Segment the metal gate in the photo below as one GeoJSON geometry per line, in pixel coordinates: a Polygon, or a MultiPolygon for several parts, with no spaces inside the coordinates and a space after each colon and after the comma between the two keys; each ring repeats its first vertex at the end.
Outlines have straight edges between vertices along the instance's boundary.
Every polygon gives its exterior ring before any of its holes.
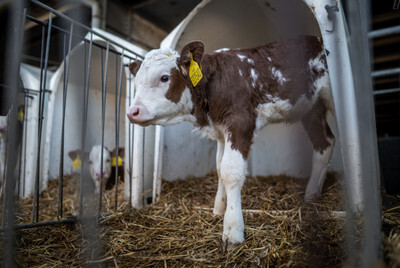
{"type": "MultiPolygon", "coordinates": [[[[117,211],[123,201],[124,189],[121,190],[119,177],[125,176],[125,184],[132,185],[133,125],[120,126],[120,118],[126,118],[122,106],[129,105],[134,93],[132,79],[127,65],[134,60],[143,58],[137,51],[133,51],[114,39],[37,1],[30,2],[46,14],[45,19],[32,15],[23,5],[23,1],[10,1],[7,13],[9,19],[4,67],[4,81],[1,81],[2,93],[2,144],[1,181],[2,223],[0,231],[4,234],[4,257],[6,266],[12,266],[15,254],[14,249],[15,230],[55,224],[80,222],[88,227],[87,239],[96,240],[96,226],[99,219],[117,211]],[[88,152],[93,144],[89,144],[88,137],[93,134],[93,130],[88,129],[91,119],[88,115],[92,109],[100,115],[100,119],[97,139],[103,151],[105,144],[106,112],[109,119],[115,123],[109,132],[115,133],[113,137],[108,137],[115,145],[116,160],[114,178],[115,187],[106,193],[103,189],[104,152],[101,156],[100,194],[96,195],[90,182],[88,152]],[[74,144],[78,144],[80,163],[72,169],[66,167],[72,165],[71,160],[66,158],[67,152],[65,147],[68,116],[75,110],[81,111],[80,116],[74,119],[79,128],[74,130],[74,144]],[[58,170],[58,179],[49,181],[49,174],[43,171],[46,161],[51,163],[50,149],[59,159],[59,165],[51,168],[58,170]],[[37,88],[28,88],[20,73],[23,68],[36,71],[32,79],[36,78],[37,88]],[[30,36],[23,35],[33,28],[39,29],[41,44],[34,44],[26,49],[30,36]],[[44,218],[42,214],[44,210],[49,210],[49,206],[42,204],[46,199],[53,199],[52,215],[44,218]],[[117,164],[122,162],[118,157],[121,146],[125,148],[125,169],[119,169],[117,164]],[[59,95],[61,106],[54,107],[56,96],[54,85],[60,85],[59,95]],[[72,86],[78,88],[75,102],[69,101],[72,86]],[[74,191],[67,197],[65,187],[69,182],[75,185],[74,191]],[[72,85],[70,80],[72,75],[80,75],[80,85],[72,85]],[[72,208],[65,208],[65,198],[74,198],[72,208]],[[51,118],[57,121],[60,129],[51,128],[51,118]],[[101,85],[96,92],[92,90],[93,81],[101,85]],[[90,98],[96,95],[100,100],[95,106],[90,98]],[[50,141],[54,135],[59,136],[59,144],[50,141]],[[94,77],[94,67],[100,70],[100,76],[94,77]],[[31,204],[29,213],[26,208],[27,202],[31,204]],[[120,140],[121,136],[125,138],[125,145],[120,140]],[[29,63],[28,68],[20,62],[29,63]],[[58,134],[48,134],[56,130],[58,134]],[[94,66],[94,61],[101,66],[94,66]],[[60,119],[54,119],[58,114],[60,119]],[[24,198],[31,193],[30,198],[24,198]],[[23,207],[20,202],[25,202],[23,207]]],[[[125,200],[132,200],[132,186],[125,193],[125,200]]]]}

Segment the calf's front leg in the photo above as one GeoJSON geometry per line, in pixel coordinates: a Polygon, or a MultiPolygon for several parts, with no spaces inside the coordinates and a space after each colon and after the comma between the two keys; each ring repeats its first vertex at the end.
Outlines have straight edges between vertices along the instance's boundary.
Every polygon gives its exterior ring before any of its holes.
{"type": "Polygon", "coordinates": [[[222,182],[226,192],[227,202],[223,225],[223,233],[222,238],[224,245],[235,245],[244,242],[244,224],[241,206],[241,189],[245,179],[246,161],[241,153],[237,150],[233,148],[230,140],[225,141],[224,153],[221,162],[220,170],[222,182]]]}

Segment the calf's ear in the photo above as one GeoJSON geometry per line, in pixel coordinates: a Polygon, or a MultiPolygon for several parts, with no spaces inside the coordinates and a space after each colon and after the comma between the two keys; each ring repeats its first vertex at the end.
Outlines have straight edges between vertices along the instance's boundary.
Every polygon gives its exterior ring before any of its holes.
{"type": "Polygon", "coordinates": [[[191,60],[191,54],[192,56],[194,61],[196,61],[200,67],[201,69],[202,65],[202,61],[204,52],[204,43],[201,41],[192,41],[183,47],[181,51],[179,60],[178,61],[178,65],[183,75],[187,75],[189,73],[189,69],[191,60]]]}
{"type": "Polygon", "coordinates": [[[129,64],[129,69],[131,73],[135,76],[136,76],[136,74],[138,71],[140,67],[142,62],[140,61],[133,61],[133,62],[129,64]]]}
{"type": "MultiPolygon", "coordinates": [[[[125,153],[124,148],[125,147],[119,147],[118,150],[118,154],[120,157],[124,157],[124,151],[125,153]]],[[[114,157],[116,156],[116,149],[115,147],[111,153],[111,156],[114,157]]]]}
{"type": "Polygon", "coordinates": [[[125,148],[123,147],[119,147],[119,155],[120,157],[124,157],[125,155],[125,148]]]}
{"type": "Polygon", "coordinates": [[[81,152],[81,150],[73,150],[75,151],[70,151],[69,150],[68,155],[73,162],[77,157],[78,157],[81,152]]]}

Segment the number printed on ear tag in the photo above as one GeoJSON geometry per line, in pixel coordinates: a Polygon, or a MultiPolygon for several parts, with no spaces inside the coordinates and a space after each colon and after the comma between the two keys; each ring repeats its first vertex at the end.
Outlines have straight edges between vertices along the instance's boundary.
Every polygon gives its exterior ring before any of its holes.
{"type": "Polygon", "coordinates": [[[189,75],[192,83],[194,87],[197,85],[202,78],[203,76],[200,68],[197,62],[193,60],[193,56],[191,52],[191,58],[189,70],[189,75]]]}

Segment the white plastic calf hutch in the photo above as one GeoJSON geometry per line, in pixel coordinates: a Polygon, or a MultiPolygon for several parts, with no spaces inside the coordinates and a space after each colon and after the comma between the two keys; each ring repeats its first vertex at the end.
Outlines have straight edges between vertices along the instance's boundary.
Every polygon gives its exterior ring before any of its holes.
{"type": "MultiPolygon", "coordinates": [[[[368,174],[362,173],[365,165],[362,160],[357,115],[355,93],[348,47],[343,7],[339,1],[323,0],[285,0],[256,0],[242,1],[220,0],[204,0],[178,25],[162,43],[160,47],[170,47],[178,51],[191,40],[202,40],[205,44],[206,53],[223,48],[247,48],[259,46],[269,42],[302,35],[322,36],[325,45],[339,129],[333,130],[337,139],[330,170],[335,171],[351,181],[348,185],[350,203],[354,210],[362,208],[364,200],[362,194],[362,178],[368,174]]],[[[252,147],[248,163],[249,176],[285,174],[306,179],[310,175],[312,158],[312,148],[307,136],[300,124],[285,125],[278,124],[268,126],[259,133],[252,147]]],[[[160,178],[171,180],[193,176],[202,176],[215,169],[216,143],[192,133],[193,126],[187,122],[179,125],[165,128],[157,127],[156,133],[155,186],[160,185],[160,178]]],[[[374,162],[372,170],[378,170],[374,162]]],[[[379,176],[375,173],[377,182],[379,176]]],[[[158,187],[156,194],[161,191],[158,187]]]]}
{"type": "MultiPolygon", "coordinates": [[[[35,67],[27,64],[21,64],[20,71],[20,77],[24,88],[30,91],[26,93],[24,119],[26,121],[23,134],[23,141],[21,145],[21,154],[20,158],[21,172],[19,187],[19,196],[26,197],[33,193],[36,173],[37,145],[38,135],[37,131],[29,131],[33,129],[37,129],[39,101],[38,89],[40,88],[40,68],[35,67]]],[[[54,72],[48,71],[47,76],[47,84],[49,84],[54,72]]],[[[45,95],[45,99],[48,100],[48,93],[45,95]]],[[[47,106],[44,107],[47,111],[47,106]]]]}
{"type": "MultiPolygon", "coordinates": [[[[130,132],[143,136],[144,128],[137,126],[132,126],[125,115],[126,110],[134,96],[132,78],[127,67],[130,58],[124,57],[122,64],[122,74],[120,74],[121,66],[121,56],[111,52],[107,56],[107,48],[134,59],[138,57],[120,48],[123,47],[140,55],[144,55],[146,51],[120,38],[99,29],[93,29],[98,33],[121,45],[121,47],[115,46],[98,36],[93,34],[93,42],[104,47],[93,46],[91,53],[90,76],[86,132],[86,145],[83,151],[88,154],[93,145],[102,144],[102,121],[103,111],[102,105],[104,82],[107,80],[104,116],[104,146],[112,151],[116,146],[116,100],[120,86],[118,81],[121,75],[121,94],[119,124],[119,147],[125,147],[125,178],[129,178],[129,146],[131,141],[127,138],[130,132]]],[[[73,164],[67,152],[81,148],[83,105],[85,82],[85,68],[88,63],[89,46],[83,42],[71,50],[70,57],[66,103],[64,153],[64,175],[72,174],[73,170],[73,164]]],[[[45,184],[50,179],[58,178],[59,174],[62,122],[64,64],[61,64],[51,80],[50,85],[51,93],[48,104],[48,115],[44,148],[43,174],[45,184]]],[[[142,185],[137,186],[136,182],[143,181],[136,178],[139,176],[143,177],[143,158],[135,149],[134,156],[141,165],[133,166],[133,187],[145,187],[142,185]]],[[[125,198],[129,198],[129,179],[125,179],[125,198]]],[[[149,129],[145,132],[151,137],[147,140],[154,140],[153,130],[149,129]]],[[[91,39],[90,33],[86,37],[87,41],[91,39]]],[[[144,141],[136,138],[135,143],[144,141]]],[[[148,169],[152,170],[152,165],[148,169]]]]}

